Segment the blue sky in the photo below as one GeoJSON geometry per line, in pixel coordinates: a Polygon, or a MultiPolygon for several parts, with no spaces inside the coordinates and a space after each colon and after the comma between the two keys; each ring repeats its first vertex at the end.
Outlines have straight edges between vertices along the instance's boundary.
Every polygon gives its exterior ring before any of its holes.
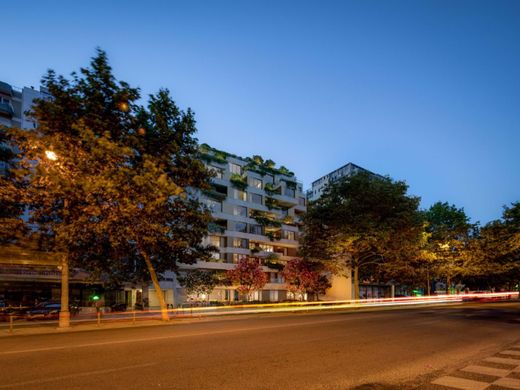
{"type": "Polygon", "coordinates": [[[245,157],[258,153],[292,169],[307,188],[313,180],[350,161],[374,171],[408,182],[411,194],[420,195],[423,208],[440,199],[464,208],[473,221],[487,222],[500,216],[503,205],[520,199],[520,1],[208,1],[90,1],[85,2],[48,1],[5,2],[2,6],[3,35],[0,62],[0,79],[17,86],[36,86],[48,67],[65,74],[87,64],[97,45],[107,51],[117,77],[139,87],[145,95],[167,86],[181,107],[191,107],[197,114],[200,141],[245,157]]]}

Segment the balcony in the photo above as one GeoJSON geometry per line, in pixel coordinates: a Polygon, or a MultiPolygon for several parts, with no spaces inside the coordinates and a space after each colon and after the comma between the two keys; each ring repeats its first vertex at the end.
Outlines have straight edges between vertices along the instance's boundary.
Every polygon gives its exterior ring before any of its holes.
{"type": "Polygon", "coordinates": [[[14,116],[14,109],[11,103],[6,101],[2,101],[1,103],[0,101],[0,116],[6,117],[10,119],[14,116]]]}

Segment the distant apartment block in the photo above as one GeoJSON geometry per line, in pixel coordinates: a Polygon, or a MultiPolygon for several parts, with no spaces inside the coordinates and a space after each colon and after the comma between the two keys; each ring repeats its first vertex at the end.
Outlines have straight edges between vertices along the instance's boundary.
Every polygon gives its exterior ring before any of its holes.
{"type": "Polygon", "coordinates": [[[327,185],[336,181],[344,177],[348,177],[354,175],[359,172],[363,171],[364,172],[373,173],[366,169],[359,166],[350,162],[349,163],[329,173],[318,179],[313,182],[311,188],[307,192],[307,199],[311,202],[316,200],[321,197],[322,194],[327,185]]]}

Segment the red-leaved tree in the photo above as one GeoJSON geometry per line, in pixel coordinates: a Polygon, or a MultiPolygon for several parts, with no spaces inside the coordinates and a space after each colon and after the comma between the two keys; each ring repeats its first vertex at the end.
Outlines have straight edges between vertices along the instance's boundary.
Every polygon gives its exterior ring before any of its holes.
{"type": "Polygon", "coordinates": [[[332,287],[327,277],[323,274],[324,268],[321,263],[313,262],[302,259],[292,259],[286,264],[282,273],[287,285],[289,291],[299,294],[303,298],[304,294],[316,294],[316,295],[325,293],[326,289],[332,287]]]}
{"type": "Polygon", "coordinates": [[[237,290],[242,294],[246,295],[248,300],[251,300],[251,294],[255,291],[257,291],[263,288],[267,282],[267,277],[260,264],[259,258],[244,258],[238,262],[235,268],[227,271],[227,279],[234,285],[238,285],[237,290]]]}

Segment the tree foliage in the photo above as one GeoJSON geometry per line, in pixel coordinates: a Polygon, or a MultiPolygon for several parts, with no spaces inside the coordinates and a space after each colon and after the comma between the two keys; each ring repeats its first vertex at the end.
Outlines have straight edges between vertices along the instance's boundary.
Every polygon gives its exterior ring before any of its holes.
{"type": "Polygon", "coordinates": [[[304,294],[314,294],[317,296],[325,293],[326,289],[332,287],[328,279],[324,273],[325,269],[322,262],[313,262],[303,259],[292,259],[287,262],[282,272],[284,278],[287,285],[288,290],[303,297],[304,294]]]}
{"type": "Polygon", "coordinates": [[[242,294],[246,295],[249,301],[251,298],[251,294],[263,288],[267,282],[267,277],[260,264],[259,258],[249,257],[241,259],[233,269],[227,271],[227,277],[230,283],[237,286],[237,290],[242,294]]]}
{"type": "Polygon", "coordinates": [[[321,197],[315,202],[310,204],[304,220],[305,225],[301,251],[305,258],[312,260],[323,260],[335,272],[340,273],[352,270],[356,300],[359,296],[359,280],[371,266],[387,265],[412,255],[408,249],[415,248],[421,237],[422,221],[418,212],[419,198],[407,195],[407,185],[402,182],[364,172],[360,172],[328,186],[321,197]]]}
{"type": "Polygon", "coordinates": [[[434,273],[446,280],[447,288],[451,287],[452,278],[473,273],[476,271],[470,269],[470,262],[468,262],[468,253],[470,242],[476,229],[475,225],[470,224],[469,219],[462,208],[458,208],[445,202],[437,202],[424,212],[424,216],[426,223],[426,231],[428,235],[427,247],[434,259],[434,273]]]}
{"type": "Polygon", "coordinates": [[[50,71],[43,79],[43,86],[47,88],[53,99],[36,101],[32,114],[38,123],[37,129],[25,131],[12,130],[18,149],[22,168],[17,178],[25,183],[24,200],[30,207],[32,224],[36,224],[41,241],[45,249],[64,253],[69,262],[90,272],[95,276],[106,274],[116,281],[152,279],[166,320],[166,307],[157,274],[169,270],[176,270],[178,262],[193,263],[199,258],[205,259],[211,254],[200,244],[207,231],[210,215],[192,195],[194,188],[209,188],[209,173],[197,156],[197,141],[193,136],[196,130],[193,112],[179,110],[166,89],[150,96],[146,106],[138,105],[139,91],[114,77],[105,53],[99,49],[88,68],[83,68],[69,80],[50,71]],[[53,151],[55,159],[46,158],[46,151],[53,151]]]}
{"type": "Polygon", "coordinates": [[[520,202],[516,202],[509,207],[504,207],[502,218],[498,220],[490,222],[481,229],[479,236],[472,241],[469,259],[473,270],[476,270],[475,275],[478,279],[486,279],[483,281],[489,285],[502,286],[509,289],[520,288],[520,202]]]}
{"type": "Polygon", "coordinates": [[[222,283],[221,277],[216,272],[205,270],[195,269],[189,271],[181,278],[179,278],[180,283],[185,289],[187,294],[195,294],[198,296],[203,295],[209,296],[216,286],[222,283]]]}

